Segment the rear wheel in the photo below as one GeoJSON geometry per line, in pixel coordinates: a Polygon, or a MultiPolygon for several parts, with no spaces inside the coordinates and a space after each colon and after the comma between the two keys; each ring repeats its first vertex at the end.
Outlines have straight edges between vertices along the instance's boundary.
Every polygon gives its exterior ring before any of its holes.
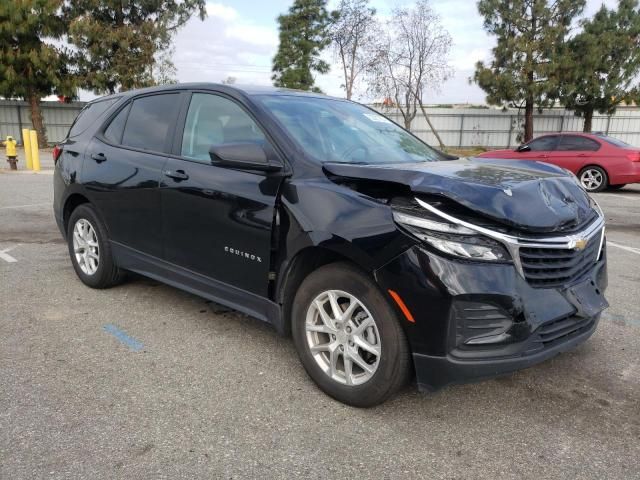
{"type": "Polygon", "coordinates": [[[82,204],[71,213],[68,224],[67,235],[68,247],[71,260],[77,275],[84,284],[93,288],[108,288],[122,281],[124,274],[116,265],[113,258],[105,227],[89,204],[82,204]]]}
{"type": "Polygon", "coordinates": [[[326,265],[305,278],[296,295],[292,311],[292,330],[295,345],[303,365],[310,376],[325,393],[342,402],[359,407],[368,407],[380,404],[396,392],[407,382],[410,369],[410,354],[405,336],[393,310],[372,281],[356,268],[344,263],[326,265]]]}
{"type": "Polygon", "coordinates": [[[580,182],[587,192],[593,193],[603,191],[608,185],[608,176],[603,168],[596,166],[589,166],[581,170],[578,176],[580,182]]]}

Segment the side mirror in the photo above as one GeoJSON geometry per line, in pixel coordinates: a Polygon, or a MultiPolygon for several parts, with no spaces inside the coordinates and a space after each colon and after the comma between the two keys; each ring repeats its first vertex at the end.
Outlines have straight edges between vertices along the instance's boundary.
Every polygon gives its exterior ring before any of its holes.
{"type": "Polygon", "coordinates": [[[531,149],[529,145],[523,144],[525,145],[521,145],[515,150],[518,152],[526,152],[531,150],[531,149]]]}
{"type": "Polygon", "coordinates": [[[243,169],[264,171],[269,172],[278,171],[282,169],[282,165],[270,162],[265,151],[260,145],[249,142],[233,143],[219,145],[214,145],[210,147],[209,152],[212,164],[216,166],[243,169]]]}

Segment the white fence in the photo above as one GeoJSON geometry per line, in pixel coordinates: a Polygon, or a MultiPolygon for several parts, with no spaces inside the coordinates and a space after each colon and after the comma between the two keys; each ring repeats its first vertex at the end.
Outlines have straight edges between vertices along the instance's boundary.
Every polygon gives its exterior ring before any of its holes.
{"type": "MultiPolygon", "coordinates": [[[[471,108],[427,108],[426,110],[433,125],[447,147],[478,147],[501,148],[515,147],[521,143],[519,139],[523,132],[524,116],[522,111],[519,115],[517,108],[508,110],[471,108]]],[[[592,131],[605,133],[633,145],[640,146],[640,109],[622,107],[612,116],[596,114],[593,119],[592,131]]],[[[553,108],[534,113],[534,135],[559,132],[578,132],[583,130],[583,119],[562,108],[553,108]]],[[[420,111],[411,125],[411,131],[431,145],[437,146],[437,141],[420,111]]],[[[374,107],[399,124],[404,125],[400,112],[394,109],[374,107]]]]}
{"type": "MultiPolygon", "coordinates": [[[[428,115],[447,147],[477,147],[502,148],[516,147],[519,143],[518,136],[522,131],[524,116],[515,109],[506,110],[474,108],[427,108],[428,115]]],[[[633,145],[640,146],[640,108],[621,107],[613,116],[599,115],[594,116],[592,130],[606,133],[633,145]]],[[[53,143],[61,141],[65,136],[76,115],[85,104],[80,102],[65,104],[57,102],[42,102],[41,106],[49,141],[53,143]]],[[[534,129],[535,135],[555,132],[582,131],[583,119],[562,108],[546,109],[541,113],[534,112],[534,129]]],[[[11,134],[21,142],[21,128],[32,128],[28,104],[24,102],[0,100],[0,140],[11,134]]],[[[412,131],[432,145],[437,146],[437,141],[420,112],[412,124],[412,131]]],[[[401,114],[395,109],[374,107],[397,122],[403,124],[401,114]]]]}

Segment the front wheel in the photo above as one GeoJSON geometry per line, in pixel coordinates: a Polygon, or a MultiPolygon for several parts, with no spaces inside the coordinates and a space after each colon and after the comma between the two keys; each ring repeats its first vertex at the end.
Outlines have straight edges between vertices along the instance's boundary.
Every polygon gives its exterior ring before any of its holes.
{"type": "Polygon", "coordinates": [[[578,175],[580,182],[585,190],[590,193],[595,193],[604,190],[608,185],[608,176],[603,168],[596,166],[587,166],[578,175]]]}
{"type": "Polygon", "coordinates": [[[381,403],[395,393],[407,382],[410,370],[410,355],[406,338],[393,310],[372,281],[356,268],[344,263],[326,265],[305,278],[296,295],[292,311],[292,328],[294,343],[303,365],[310,376],[325,393],[342,402],[356,407],[370,407],[381,403]]]}

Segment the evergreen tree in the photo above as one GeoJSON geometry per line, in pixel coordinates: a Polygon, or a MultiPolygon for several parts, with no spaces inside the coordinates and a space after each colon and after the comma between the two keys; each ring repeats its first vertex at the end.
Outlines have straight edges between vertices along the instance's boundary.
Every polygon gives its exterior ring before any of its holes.
{"type": "Polygon", "coordinates": [[[68,35],[69,41],[77,50],[76,59],[82,86],[97,93],[109,93],[152,85],[156,83],[153,77],[153,71],[158,54],[169,47],[172,35],[197,11],[201,20],[206,16],[205,0],[67,0],[64,12],[70,23],[68,35]]]}
{"type": "Polygon", "coordinates": [[[287,14],[278,17],[280,43],[276,54],[273,59],[273,80],[275,86],[320,92],[319,88],[315,86],[313,72],[320,73],[327,73],[330,67],[327,62],[319,58],[321,53],[330,43],[328,28],[330,21],[330,17],[326,7],[327,0],[295,0],[287,14]]]}
{"type": "Polygon", "coordinates": [[[594,111],[604,114],[613,114],[620,103],[629,101],[637,96],[640,65],[640,13],[637,0],[620,0],[617,10],[607,8],[603,5],[593,18],[582,22],[583,31],[567,42],[560,76],[563,82],[562,99],[565,106],[585,117],[583,131],[591,132],[594,111]]]}
{"type": "Polygon", "coordinates": [[[47,142],[46,133],[40,108],[40,98],[53,94],[74,96],[73,76],[68,73],[68,60],[63,49],[59,48],[43,40],[59,38],[64,32],[64,23],[59,14],[62,0],[22,0],[12,2],[0,0],[0,95],[10,98],[22,98],[29,102],[32,124],[37,133],[39,144],[44,146],[47,142]]]}
{"type": "Polygon", "coordinates": [[[497,44],[493,51],[493,58],[487,67],[482,61],[477,63],[474,81],[487,93],[487,101],[491,104],[507,104],[525,108],[525,124],[524,141],[529,141],[533,136],[533,114],[535,105],[541,107],[552,103],[559,95],[560,82],[557,74],[561,50],[572,21],[584,8],[585,0],[479,0],[478,5],[479,12],[484,18],[484,29],[497,37],[497,44]]]}

